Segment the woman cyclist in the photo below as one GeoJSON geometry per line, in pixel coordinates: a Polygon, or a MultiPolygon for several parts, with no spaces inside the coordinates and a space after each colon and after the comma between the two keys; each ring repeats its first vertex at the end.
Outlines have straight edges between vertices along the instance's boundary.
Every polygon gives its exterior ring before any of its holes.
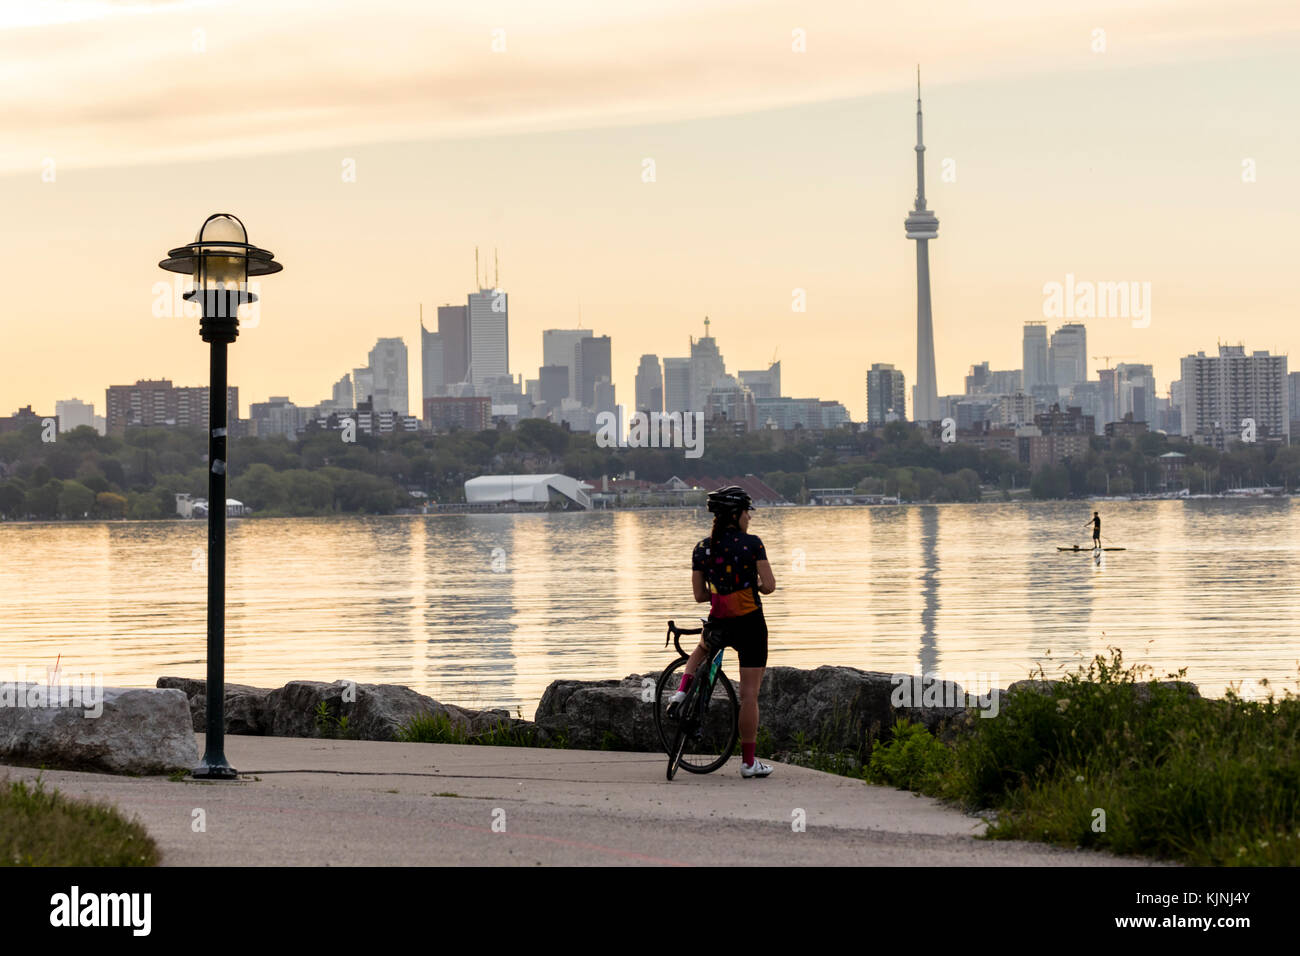
{"type": "Polygon", "coordinates": [[[742,751],[741,776],[747,778],[768,776],[774,768],[757,760],[755,750],[759,718],[757,697],[767,662],[767,629],[759,595],[775,591],[775,579],[761,539],[747,533],[753,504],[750,495],[734,484],[708,494],[708,510],[715,516],[711,534],[696,545],[692,557],[692,584],[696,602],[711,604],[708,622],[701,640],[688,659],[682,681],[669,706],[668,715],[674,718],[698,668],[709,654],[710,647],[729,646],[737,650],[740,673],[740,705],[739,728],[742,751]]]}

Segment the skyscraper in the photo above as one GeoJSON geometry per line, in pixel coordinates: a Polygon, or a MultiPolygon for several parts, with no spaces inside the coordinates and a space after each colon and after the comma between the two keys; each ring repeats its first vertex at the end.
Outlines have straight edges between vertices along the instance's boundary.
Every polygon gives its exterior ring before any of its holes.
{"type": "Polygon", "coordinates": [[[589,408],[595,408],[595,386],[599,381],[612,382],[611,341],[610,336],[606,336],[581,338],[576,342],[574,361],[579,390],[576,396],[583,406],[589,408]]]}
{"type": "Polygon", "coordinates": [[[467,306],[442,305],[438,307],[438,331],[443,353],[443,366],[442,383],[444,388],[467,381],[469,365],[469,323],[467,306]]]}
{"type": "Polygon", "coordinates": [[[421,410],[423,406],[423,398],[439,396],[444,395],[444,355],[441,334],[426,330],[421,319],[421,410]]]}
{"type": "Polygon", "coordinates": [[[704,320],[705,335],[698,339],[692,338],[690,344],[690,360],[691,390],[689,411],[703,411],[710,391],[716,386],[726,384],[725,364],[714,338],[709,333],[710,319],[706,316],[704,320]]]}
{"type": "Polygon", "coordinates": [[[1023,331],[1022,356],[1023,382],[1024,392],[1032,394],[1033,387],[1051,383],[1048,359],[1048,343],[1046,323],[1041,321],[1031,321],[1025,323],[1023,331]]]}
{"type": "Polygon", "coordinates": [[[635,379],[635,398],[637,411],[663,412],[663,375],[658,356],[651,354],[646,354],[641,356],[635,379]]]}
{"type": "Polygon", "coordinates": [[[353,369],[352,375],[353,391],[353,399],[351,405],[353,409],[359,408],[362,403],[369,403],[372,399],[374,391],[374,383],[372,371],[369,367],[359,367],[353,369]]]}
{"type": "Polygon", "coordinates": [[[664,410],[669,413],[691,411],[691,364],[689,358],[664,358],[663,362],[664,376],[664,410]]]}
{"type": "Polygon", "coordinates": [[[755,398],[770,398],[781,397],[781,365],[779,361],[775,361],[765,370],[742,370],[738,373],[741,383],[750,389],[755,398]]]}
{"type": "Polygon", "coordinates": [[[577,398],[579,390],[579,386],[576,376],[576,357],[575,348],[580,339],[593,337],[593,331],[589,329],[550,329],[543,331],[543,365],[548,366],[561,365],[569,370],[569,379],[567,397],[577,398]]]}
{"type": "Polygon", "coordinates": [[[469,328],[469,378],[477,390],[486,388],[499,377],[509,375],[508,346],[508,296],[504,291],[481,288],[478,292],[470,294],[468,304],[469,328]]]}
{"type": "Polygon", "coordinates": [[[409,406],[408,351],[401,338],[380,338],[369,354],[369,368],[372,375],[373,393],[373,412],[392,411],[406,417],[409,406]]]}
{"type": "Polygon", "coordinates": [[[569,388],[569,378],[572,370],[565,365],[545,365],[539,368],[539,391],[540,401],[548,405],[548,410],[559,409],[562,401],[570,397],[569,388]]]}
{"type": "Polygon", "coordinates": [[[891,364],[881,363],[874,363],[867,374],[867,420],[869,424],[881,424],[891,421],[905,420],[905,385],[903,373],[891,364]]]}
{"type": "Polygon", "coordinates": [[[1049,369],[1050,381],[1058,387],[1069,388],[1076,384],[1087,380],[1086,327],[1080,323],[1067,323],[1052,334],[1049,349],[1049,369]]]}
{"type": "Polygon", "coordinates": [[[906,237],[916,241],[917,271],[917,375],[913,398],[913,419],[918,422],[930,422],[940,419],[935,366],[933,324],[931,307],[928,253],[928,241],[937,237],[938,219],[926,206],[924,187],[924,153],[919,71],[918,66],[917,77],[918,94],[916,120],[917,131],[916,160],[917,189],[914,209],[905,220],[906,237]]]}

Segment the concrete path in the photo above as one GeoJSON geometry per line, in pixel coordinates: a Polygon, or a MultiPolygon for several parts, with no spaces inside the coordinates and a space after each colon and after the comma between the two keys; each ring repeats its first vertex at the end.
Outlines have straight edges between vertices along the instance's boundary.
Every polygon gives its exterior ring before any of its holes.
{"type": "MultiPolygon", "coordinates": [[[[1136,865],[1110,856],[1017,842],[976,840],[984,824],[925,797],[781,764],[769,779],[743,780],[736,759],[711,776],[680,773],[671,784],[665,780],[666,757],[653,754],[232,736],[226,738],[226,756],[241,775],[239,782],[215,783],[45,770],[45,780],[69,796],[108,801],[141,821],[160,845],[164,865],[744,865],[1136,865]],[[195,810],[203,810],[207,832],[194,832],[195,810]],[[807,828],[797,833],[792,824],[802,818],[807,828]]],[[[4,767],[0,777],[33,780],[36,769],[4,767]]]]}

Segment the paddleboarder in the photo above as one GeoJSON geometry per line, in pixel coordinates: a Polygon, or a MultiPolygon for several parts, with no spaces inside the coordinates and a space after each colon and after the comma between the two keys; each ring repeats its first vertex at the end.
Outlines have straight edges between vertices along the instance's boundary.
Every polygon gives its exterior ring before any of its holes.
{"type": "Polygon", "coordinates": [[[1095,550],[1101,548],[1101,520],[1097,511],[1095,511],[1091,522],[1093,533],[1093,546],[1095,550]]]}

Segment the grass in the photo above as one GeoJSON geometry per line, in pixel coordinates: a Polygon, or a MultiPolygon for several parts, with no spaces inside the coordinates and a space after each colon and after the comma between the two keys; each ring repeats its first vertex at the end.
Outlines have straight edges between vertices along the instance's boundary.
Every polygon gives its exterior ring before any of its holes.
{"type": "Polygon", "coordinates": [[[999,717],[975,719],[951,744],[942,743],[921,728],[900,721],[889,740],[875,748],[866,777],[927,793],[972,809],[995,811],[987,833],[990,838],[1028,839],[1202,865],[1300,865],[1300,699],[1290,693],[1262,701],[1245,701],[1231,693],[1221,700],[1199,698],[1178,685],[1186,671],[1171,676],[1179,681],[1163,685],[1151,679],[1149,668],[1124,663],[1120,650],[1113,648],[1060,681],[1005,696],[999,717]]]}
{"type": "Polygon", "coordinates": [[[159,850],[142,826],[125,818],[112,807],[68,799],[56,790],[46,790],[39,776],[31,786],[24,781],[0,782],[0,866],[153,866],[159,863],[159,850]]]}
{"type": "Polygon", "coordinates": [[[424,713],[409,719],[398,732],[397,740],[405,742],[471,744],[495,746],[564,748],[567,744],[567,737],[563,734],[552,735],[545,743],[540,742],[535,729],[530,728],[520,729],[512,728],[508,721],[500,721],[487,730],[479,733],[471,733],[461,724],[455,723],[445,714],[424,713]]]}

